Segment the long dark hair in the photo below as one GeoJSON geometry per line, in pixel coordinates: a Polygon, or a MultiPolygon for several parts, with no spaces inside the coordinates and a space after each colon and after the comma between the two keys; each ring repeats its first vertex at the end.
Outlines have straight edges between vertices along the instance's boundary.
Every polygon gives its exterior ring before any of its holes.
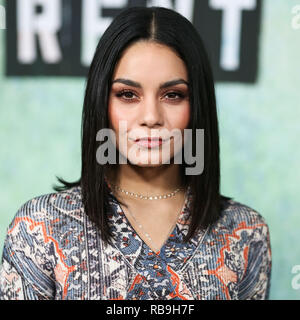
{"type": "MultiPolygon", "coordinates": [[[[198,228],[205,228],[216,221],[230,198],[220,195],[220,170],[219,147],[219,135],[214,82],[209,60],[200,35],[190,21],[175,11],[162,7],[132,7],[123,10],[120,14],[116,16],[99,41],[88,74],[82,117],[81,137],[82,141],[82,157],[81,178],[74,182],[68,182],[57,176],[58,181],[64,186],[53,186],[55,191],[63,191],[75,186],[81,187],[83,205],[86,213],[99,229],[103,240],[110,242],[110,232],[107,215],[109,190],[104,178],[110,164],[100,165],[96,160],[96,151],[100,144],[96,140],[96,134],[100,129],[109,127],[108,120],[108,100],[114,69],[124,49],[138,41],[152,41],[168,46],[174,50],[185,63],[188,72],[189,82],[191,117],[189,128],[193,129],[193,134],[199,128],[204,129],[204,169],[201,175],[195,175],[185,176],[185,182],[190,188],[192,194],[191,213],[191,221],[188,233],[184,241],[188,241],[198,228]]],[[[181,172],[188,166],[184,161],[181,167],[181,172]]]]}

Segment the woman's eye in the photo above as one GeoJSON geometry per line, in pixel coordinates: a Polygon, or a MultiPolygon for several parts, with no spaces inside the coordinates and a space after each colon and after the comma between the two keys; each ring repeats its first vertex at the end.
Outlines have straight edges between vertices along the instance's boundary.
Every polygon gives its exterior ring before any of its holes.
{"type": "Polygon", "coordinates": [[[116,94],[117,97],[120,97],[126,100],[134,100],[131,98],[134,98],[132,97],[136,95],[133,92],[125,90],[122,91],[116,94]]]}
{"type": "MultiPolygon", "coordinates": [[[[134,100],[135,97],[137,97],[134,92],[127,90],[122,90],[116,94],[116,97],[121,98],[124,100],[130,101],[134,100]]],[[[165,96],[167,100],[174,101],[180,100],[184,98],[186,96],[182,93],[178,92],[169,92],[164,95],[164,98],[165,96]]]]}
{"type": "Polygon", "coordinates": [[[170,92],[165,95],[170,97],[167,99],[172,100],[176,100],[184,98],[184,94],[183,94],[179,92],[170,92]]]}

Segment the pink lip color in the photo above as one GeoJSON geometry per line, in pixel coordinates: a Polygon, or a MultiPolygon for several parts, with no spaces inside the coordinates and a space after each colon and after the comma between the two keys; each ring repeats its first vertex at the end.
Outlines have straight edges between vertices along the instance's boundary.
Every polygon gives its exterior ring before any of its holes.
{"type": "Polygon", "coordinates": [[[149,139],[145,139],[137,140],[136,142],[139,146],[149,148],[154,148],[159,146],[162,145],[163,141],[162,139],[155,139],[147,138],[149,139]]]}

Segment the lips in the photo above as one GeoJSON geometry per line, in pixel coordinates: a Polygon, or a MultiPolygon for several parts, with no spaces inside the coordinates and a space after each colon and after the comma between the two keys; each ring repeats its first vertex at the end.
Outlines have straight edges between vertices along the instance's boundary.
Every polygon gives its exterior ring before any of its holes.
{"type": "Polygon", "coordinates": [[[163,139],[159,137],[144,137],[142,138],[138,138],[134,141],[136,142],[141,141],[149,141],[147,142],[156,141],[163,141],[163,139]]]}
{"type": "Polygon", "coordinates": [[[160,146],[163,142],[164,140],[162,138],[158,137],[142,137],[144,138],[139,138],[135,140],[135,144],[136,142],[139,146],[147,148],[152,148],[160,146]]]}

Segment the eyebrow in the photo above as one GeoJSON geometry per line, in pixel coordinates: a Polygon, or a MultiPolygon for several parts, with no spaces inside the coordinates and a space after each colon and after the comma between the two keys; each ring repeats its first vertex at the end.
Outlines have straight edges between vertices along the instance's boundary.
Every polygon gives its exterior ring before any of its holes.
{"type": "MultiPolygon", "coordinates": [[[[188,82],[183,79],[179,78],[181,79],[176,79],[160,84],[159,89],[163,89],[169,87],[179,84],[186,84],[187,86],[189,85],[188,82]]],[[[120,78],[113,80],[112,84],[117,82],[119,83],[123,83],[123,84],[135,87],[140,88],[142,87],[140,83],[134,81],[129,79],[120,78]]]]}

